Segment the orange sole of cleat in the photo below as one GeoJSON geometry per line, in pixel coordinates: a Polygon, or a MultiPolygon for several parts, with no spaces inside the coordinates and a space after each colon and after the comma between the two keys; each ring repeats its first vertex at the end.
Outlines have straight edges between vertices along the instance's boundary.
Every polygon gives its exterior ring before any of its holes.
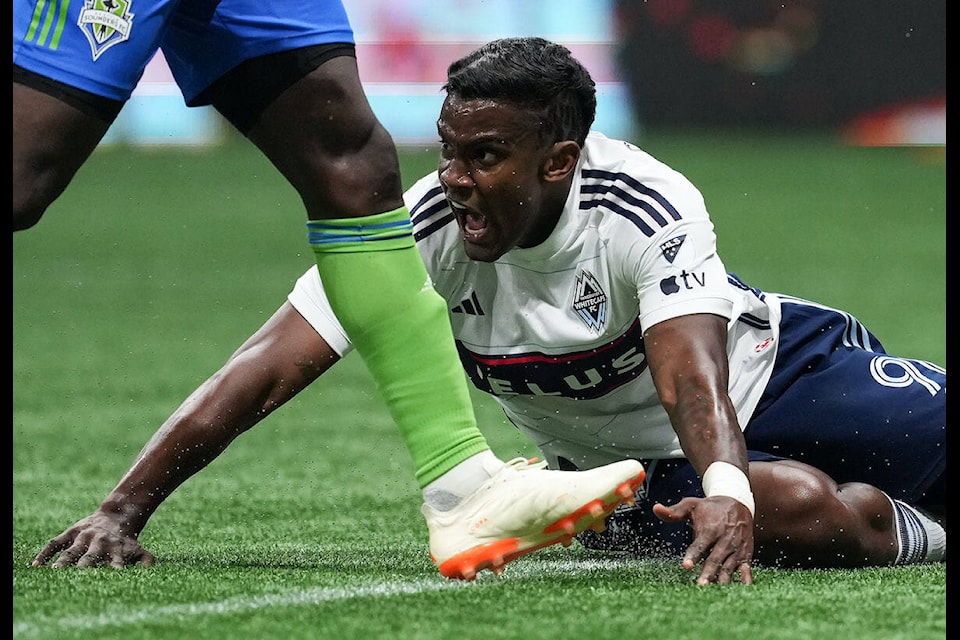
{"type": "Polygon", "coordinates": [[[609,503],[605,503],[599,499],[592,501],[564,518],[544,529],[545,534],[560,530],[574,535],[591,526],[594,522],[603,520],[613,512],[616,507],[625,502],[632,503],[636,491],[644,481],[646,471],[642,471],[639,475],[632,479],[623,483],[617,487],[616,494],[621,497],[609,503]],[[589,521],[583,526],[576,527],[580,520],[585,518],[589,521]]]}
{"type": "Polygon", "coordinates": [[[572,543],[573,536],[589,528],[599,531],[605,530],[605,519],[622,503],[634,504],[634,494],[645,480],[645,471],[641,471],[637,476],[617,487],[616,494],[620,497],[607,504],[599,499],[592,501],[544,529],[543,533],[548,535],[553,533],[557,535],[541,543],[521,550],[519,540],[512,538],[474,547],[452,557],[438,566],[441,575],[450,579],[472,581],[481,570],[489,569],[498,577],[502,575],[506,564],[518,558],[546,547],[559,543],[568,546],[572,543]]]}
{"type": "Polygon", "coordinates": [[[512,559],[523,554],[518,554],[519,542],[516,538],[510,538],[471,548],[447,560],[439,566],[439,570],[442,575],[452,579],[473,580],[479,571],[489,568],[496,573],[495,567],[502,573],[504,565],[512,559]]]}

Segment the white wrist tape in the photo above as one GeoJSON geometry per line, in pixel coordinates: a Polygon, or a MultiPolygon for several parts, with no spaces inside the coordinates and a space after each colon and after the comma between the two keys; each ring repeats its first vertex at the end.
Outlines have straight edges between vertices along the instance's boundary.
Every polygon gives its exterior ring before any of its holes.
{"type": "Polygon", "coordinates": [[[723,461],[715,461],[709,465],[702,478],[702,485],[705,496],[709,497],[721,495],[733,498],[748,508],[752,516],[755,514],[755,502],[748,478],[738,467],[723,461]]]}

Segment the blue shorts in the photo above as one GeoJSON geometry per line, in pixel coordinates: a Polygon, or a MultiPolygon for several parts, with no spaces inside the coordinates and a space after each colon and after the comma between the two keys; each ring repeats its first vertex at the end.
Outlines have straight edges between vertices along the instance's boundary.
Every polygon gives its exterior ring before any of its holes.
{"type": "MultiPolygon", "coordinates": [[[[928,362],[889,356],[879,341],[850,314],[797,298],[783,296],[780,344],[772,377],[744,433],[750,461],[793,459],[821,469],[839,483],[862,482],[878,487],[892,497],[918,506],[945,504],[946,454],[946,369],[928,362]]],[[[692,531],[687,523],[663,523],[652,512],[653,503],[673,504],[687,496],[703,497],[700,479],[686,459],[647,461],[648,477],[634,507],[621,509],[609,519],[606,533],[587,532],[578,537],[588,548],[625,550],[643,554],[659,553],[680,554],[692,541],[692,531]]]]}
{"type": "Polygon", "coordinates": [[[161,48],[187,105],[207,104],[196,99],[213,82],[244,61],[264,55],[321,44],[354,42],[353,30],[340,0],[315,0],[293,4],[274,0],[67,0],[14,0],[13,33],[13,64],[72,87],[112,100],[127,101],[150,60],[161,48]]]}

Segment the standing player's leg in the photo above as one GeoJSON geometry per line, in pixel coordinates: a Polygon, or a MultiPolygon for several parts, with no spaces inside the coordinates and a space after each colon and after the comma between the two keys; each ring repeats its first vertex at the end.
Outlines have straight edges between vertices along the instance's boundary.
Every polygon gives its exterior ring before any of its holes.
{"type": "Polygon", "coordinates": [[[12,150],[13,230],[18,231],[30,228],[38,222],[50,204],[58,198],[105,134],[122,104],[88,94],[85,102],[81,92],[53,82],[29,72],[15,68],[12,97],[12,112],[13,131],[12,150]],[[59,97],[30,86],[24,82],[48,86],[51,92],[58,93],[59,97]]]}
{"type": "MultiPolygon", "coordinates": [[[[303,123],[309,135],[324,142],[302,149],[302,155],[291,154],[287,145],[269,155],[289,175],[305,169],[312,173],[302,177],[309,186],[300,189],[310,217],[309,238],[329,300],[378,384],[414,458],[416,477],[422,488],[451,467],[489,449],[476,424],[466,382],[455,348],[445,303],[433,289],[413,237],[409,213],[404,206],[397,153],[392,140],[370,109],[359,81],[354,57],[341,56],[331,59],[284,94],[267,109],[261,122],[282,122],[306,104],[314,105],[312,115],[303,123]],[[328,108],[315,104],[318,96],[326,96],[328,108]],[[330,103],[330,95],[340,96],[330,103]]],[[[261,134],[268,125],[253,130],[250,137],[264,149],[276,141],[261,134]]]]}
{"type": "MultiPolygon", "coordinates": [[[[560,478],[518,473],[518,466],[504,464],[493,455],[476,426],[464,377],[455,354],[445,306],[430,286],[410,232],[408,215],[403,206],[396,148],[366,103],[354,62],[321,47],[321,58],[274,59],[268,53],[279,48],[331,42],[330,33],[353,40],[342,5],[337,1],[311,3],[294,24],[277,22],[278,8],[258,0],[155,0],[139,7],[134,23],[125,2],[91,14],[93,21],[79,19],[80,3],[17,0],[14,7],[14,229],[31,227],[63,190],[103,136],[164,37],[164,52],[189,105],[213,103],[263,150],[300,193],[310,217],[355,234],[330,252],[321,244],[317,259],[335,309],[380,386],[412,454],[425,496],[441,510],[451,507],[472,490],[497,480],[499,500],[484,506],[501,529],[514,536],[512,549],[499,546],[490,555],[474,554],[456,570],[463,578],[561,538],[543,539],[544,526],[577,515],[587,505],[590,512],[572,522],[570,534],[601,517],[604,511],[632,495],[631,485],[643,471],[636,462],[590,474],[593,480],[560,478]],[[502,480],[519,478],[535,516],[504,523],[496,512],[507,497],[502,480]],[[399,229],[399,236],[378,243],[383,227],[399,229]],[[237,20],[211,20],[214,11],[230,12],[237,20]],[[210,99],[197,96],[208,87],[214,92],[210,99]]],[[[435,538],[445,539],[441,561],[492,541],[503,542],[503,534],[467,531],[464,517],[431,531],[431,549],[435,538]]]]}
{"type": "Polygon", "coordinates": [[[207,93],[213,104],[255,143],[299,192],[309,215],[308,233],[329,302],[377,382],[412,457],[417,481],[423,490],[433,556],[445,576],[471,579],[482,568],[499,569],[503,564],[537,548],[562,541],[601,518],[623,500],[630,499],[643,471],[640,463],[629,461],[583,474],[549,471],[525,464],[505,464],[494,455],[476,423],[466,381],[455,347],[445,301],[434,291],[413,237],[409,214],[404,205],[397,152],[392,139],[372,112],[360,82],[355,58],[339,45],[324,45],[247,60],[215,83],[207,93]],[[248,104],[248,97],[263,79],[297,76],[301,76],[277,94],[275,88],[258,93],[277,97],[260,106],[248,104]],[[480,510],[489,526],[471,531],[465,509],[480,510]],[[545,535],[543,531],[559,521],[563,525],[545,535]]]}
{"type": "MultiPolygon", "coordinates": [[[[370,109],[359,80],[355,58],[338,45],[322,46],[278,53],[245,62],[214,84],[209,93],[215,106],[258,146],[301,195],[310,220],[308,228],[324,289],[332,307],[376,381],[414,459],[416,477],[422,488],[455,465],[490,449],[476,424],[465,378],[455,349],[445,304],[430,285],[424,264],[414,242],[409,215],[403,204],[399,162],[394,142],[370,109]],[[258,77],[290,77],[292,70],[315,66],[264,106],[256,119],[243,112],[254,106],[240,106],[243,93],[257,87],[258,77]]],[[[478,477],[486,475],[477,464],[478,477]]]]}
{"type": "Polygon", "coordinates": [[[42,0],[15,0],[13,8],[13,89],[12,111],[13,135],[13,231],[30,228],[38,222],[50,204],[58,198],[93,151],[134,89],[147,63],[157,50],[165,24],[177,3],[170,0],[154,0],[149,5],[138,6],[135,26],[126,4],[118,4],[110,11],[91,11],[85,21],[80,19],[83,3],[49,2],[42,0]]]}

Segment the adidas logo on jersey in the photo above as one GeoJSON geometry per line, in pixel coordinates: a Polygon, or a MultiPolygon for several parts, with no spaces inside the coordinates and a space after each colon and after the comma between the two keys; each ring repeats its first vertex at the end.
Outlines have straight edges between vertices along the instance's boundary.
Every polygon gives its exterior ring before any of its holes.
{"type": "Polygon", "coordinates": [[[471,292],[470,298],[465,299],[458,305],[452,309],[452,313],[461,313],[469,315],[483,316],[485,314],[482,308],[475,292],[471,292]]]}

